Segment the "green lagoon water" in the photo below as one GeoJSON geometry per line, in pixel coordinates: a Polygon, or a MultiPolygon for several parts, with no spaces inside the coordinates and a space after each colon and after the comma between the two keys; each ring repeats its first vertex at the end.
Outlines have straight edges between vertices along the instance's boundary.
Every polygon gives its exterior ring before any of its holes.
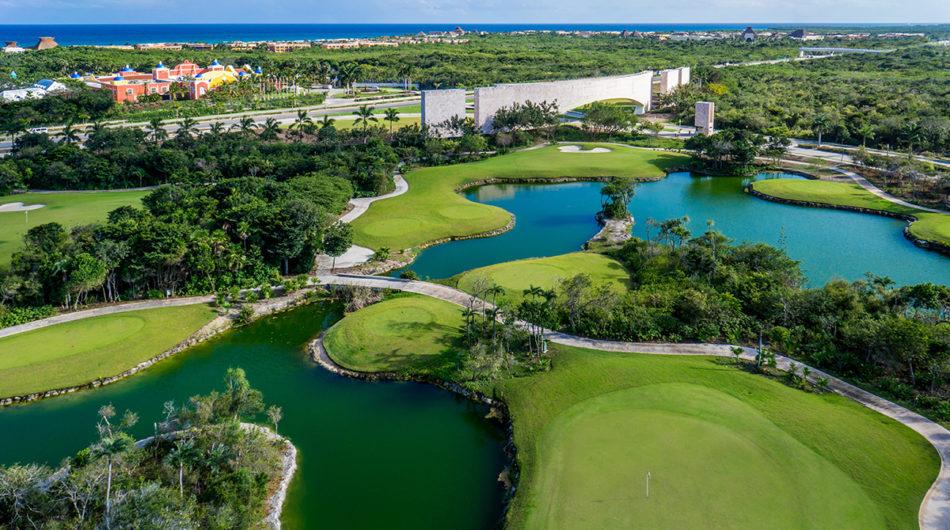
{"type": "Polygon", "coordinates": [[[241,366],[268,403],[282,406],[284,415],[279,432],[290,437],[299,450],[297,471],[282,513],[285,529],[316,528],[491,528],[502,518],[503,491],[496,478],[505,466],[502,429],[484,419],[487,408],[431,386],[412,383],[368,383],[331,374],[311,361],[306,345],[340,316],[337,307],[322,302],[261,320],[191,349],[126,380],[102,388],[25,405],[0,409],[0,464],[33,461],[55,464],[95,440],[96,409],[111,401],[120,412],[128,408],[139,413],[141,420],[134,433],[137,438],[152,434],[152,422],[160,419],[162,403],[171,398],[180,404],[191,395],[223,388],[223,373],[229,366],[241,366]]]}
{"type": "MultiPolygon", "coordinates": [[[[640,184],[629,209],[636,221],[633,232],[636,237],[647,238],[648,218],[658,220],[686,216],[690,218],[689,227],[696,236],[707,230],[706,220],[714,220],[716,229],[735,241],[763,242],[784,247],[791,258],[801,261],[802,268],[812,286],[819,286],[836,276],[850,281],[862,278],[866,272],[889,277],[901,285],[925,282],[950,284],[950,258],[915,246],[903,236],[904,221],[885,217],[836,210],[808,208],[774,203],[755,198],[743,192],[752,178],[692,176],[688,173],[674,173],[662,181],[640,184]]],[[[562,184],[489,185],[467,191],[465,196],[471,200],[501,207],[516,215],[516,224],[512,230],[498,237],[452,242],[425,249],[410,267],[421,277],[446,278],[473,268],[524,258],[552,256],[577,250],[600,229],[592,217],[600,208],[600,183],[585,182],[562,184]]],[[[803,178],[792,174],[761,174],[754,178],[803,178]]]]}

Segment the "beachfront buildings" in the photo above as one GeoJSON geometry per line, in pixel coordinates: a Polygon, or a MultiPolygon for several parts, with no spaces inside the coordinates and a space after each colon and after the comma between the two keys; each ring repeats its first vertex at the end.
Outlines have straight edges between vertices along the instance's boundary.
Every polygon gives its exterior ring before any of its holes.
{"type": "Polygon", "coordinates": [[[28,99],[38,99],[55,92],[66,91],[67,87],[62,82],[46,79],[42,79],[29,87],[23,88],[5,90],[0,93],[0,102],[7,102],[20,101],[28,99]]]}
{"type": "Polygon", "coordinates": [[[167,67],[162,63],[157,64],[150,73],[138,72],[127,66],[117,73],[104,76],[93,76],[85,77],[73,73],[73,79],[85,79],[87,85],[96,89],[109,90],[117,103],[137,102],[141,96],[155,95],[165,98],[173,96],[183,96],[189,99],[200,99],[220,87],[247,77],[258,75],[262,73],[260,68],[253,70],[248,66],[241,68],[235,68],[231,65],[223,66],[216,60],[205,69],[188,60],[172,68],[167,67]]]}

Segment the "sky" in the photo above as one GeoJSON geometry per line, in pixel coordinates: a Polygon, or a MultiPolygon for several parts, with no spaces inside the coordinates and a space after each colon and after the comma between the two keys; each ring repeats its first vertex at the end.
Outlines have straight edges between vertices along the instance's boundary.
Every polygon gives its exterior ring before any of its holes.
{"type": "Polygon", "coordinates": [[[950,0],[590,0],[232,0],[0,0],[0,24],[96,24],[171,23],[443,23],[455,24],[506,23],[736,23],[950,23],[950,0]]]}

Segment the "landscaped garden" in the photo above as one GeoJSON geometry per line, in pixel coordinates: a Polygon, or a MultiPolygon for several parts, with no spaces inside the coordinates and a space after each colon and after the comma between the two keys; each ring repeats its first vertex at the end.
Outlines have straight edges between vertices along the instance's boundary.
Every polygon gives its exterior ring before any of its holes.
{"type": "Polygon", "coordinates": [[[40,194],[31,193],[0,197],[0,204],[22,202],[25,206],[41,204],[46,206],[28,212],[18,211],[0,212],[0,263],[8,264],[11,256],[22,244],[22,238],[29,229],[47,223],[56,222],[66,227],[106,220],[107,213],[119,207],[128,205],[139,206],[142,198],[147,195],[149,191],[122,191],[118,192],[84,193],[62,193],[40,194]]]}
{"type": "Polygon", "coordinates": [[[196,331],[215,317],[215,311],[207,305],[184,306],[141,310],[101,316],[63,323],[6,337],[0,339],[0,398],[79,385],[106,377],[114,376],[170,349],[196,331]]]}
{"type": "Polygon", "coordinates": [[[441,238],[470,236],[502,228],[510,222],[511,215],[500,208],[474,203],[458,195],[455,191],[475,182],[494,179],[517,181],[521,180],[570,178],[581,179],[617,177],[647,179],[661,178],[669,168],[687,163],[687,157],[676,154],[602,144],[611,152],[592,154],[561,152],[556,145],[517,152],[473,163],[420,169],[404,175],[410,186],[408,192],[397,197],[375,202],[364,215],[353,222],[354,243],[376,249],[385,247],[394,250],[408,249],[441,238]]]}
{"type": "MultiPolygon", "coordinates": [[[[773,379],[738,369],[729,360],[700,356],[672,357],[595,351],[551,345],[552,369],[524,377],[507,376],[467,384],[507,402],[513,423],[521,476],[507,522],[514,528],[566,528],[612,526],[690,527],[707,526],[800,528],[805,527],[845,527],[884,528],[916,526],[918,506],[940,467],[939,458],[929,443],[908,428],[839,395],[798,390],[773,379]],[[646,495],[646,474],[651,474],[650,493],[646,495]]],[[[417,366],[431,367],[434,359],[442,359],[449,369],[453,356],[449,344],[464,345],[466,327],[461,308],[442,301],[424,302],[415,297],[392,299],[349,315],[332,329],[325,344],[331,357],[347,367],[415,372],[417,366]],[[404,299],[427,309],[416,314],[407,313],[404,299]],[[414,347],[395,350],[391,345],[411,342],[414,347]]]]}
{"type": "Polygon", "coordinates": [[[780,179],[756,181],[752,185],[755,191],[766,195],[783,199],[870,209],[914,216],[918,220],[910,225],[910,233],[920,239],[950,245],[950,214],[932,213],[894,203],[874,195],[855,183],[850,183],[808,180],[780,179]]]}

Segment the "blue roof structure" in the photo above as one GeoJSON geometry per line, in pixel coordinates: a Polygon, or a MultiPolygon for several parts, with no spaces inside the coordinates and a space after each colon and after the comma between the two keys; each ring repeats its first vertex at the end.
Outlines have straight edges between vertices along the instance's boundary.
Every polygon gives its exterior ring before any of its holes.
{"type": "Polygon", "coordinates": [[[254,73],[257,74],[262,74],[262,69],[263,68],[259,67],[255,69],[254,73]]]}
{"type": "Polygon", "coordinates": [[[124,81],[124,78],[120,75],[113,78],[113,81],[124,81]]]}
{"type": "Polygon", "coordinates": [[[127,65],[120,71],[123,72],[133,72],[134,70],[128,65],[127,65]]]}
{"type": "Polygon", "coordinates": [[[156,66],[157,69],[161,69],[166,68],[162,62],[160,61],[156,66]]]}
{"type": "Polygon", "coordinates": [[[211,64],[211,66],[220,66],[220,64],[218,60],[214,60],[211,64]]]}
{"type": "Polygon", "coordinates": [[[82,77],[78,72],[74,72],[70,77],[72,79],[79,79],[82,77]]]}

